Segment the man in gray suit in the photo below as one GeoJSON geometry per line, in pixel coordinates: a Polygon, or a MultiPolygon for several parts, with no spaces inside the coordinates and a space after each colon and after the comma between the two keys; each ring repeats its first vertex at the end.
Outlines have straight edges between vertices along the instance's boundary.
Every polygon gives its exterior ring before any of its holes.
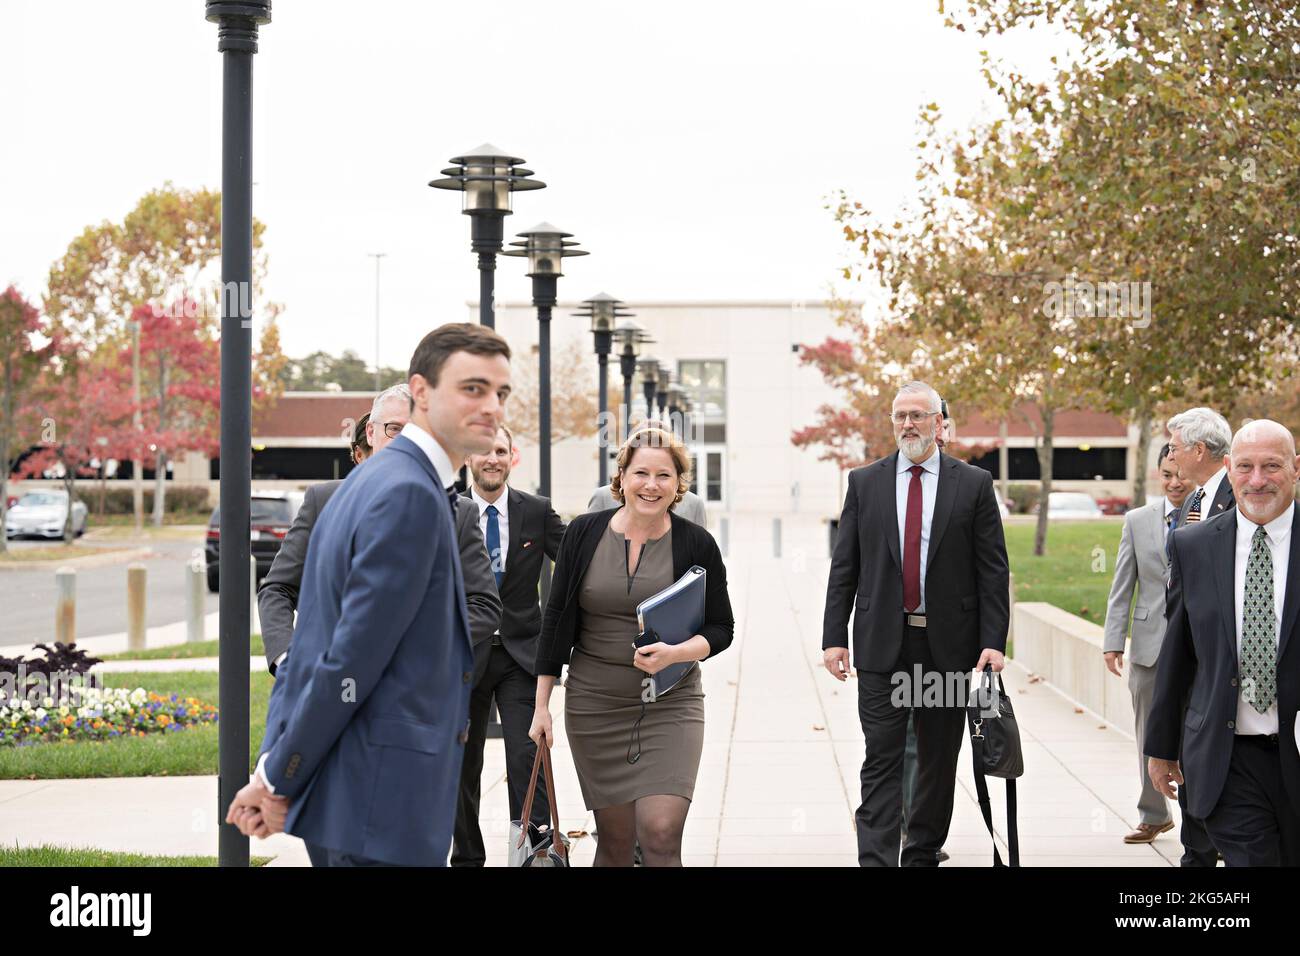
{"type": "MultiPolygon", "coordinates": [[[[305,499],[258,593],[258,608],[268,668],[273,675],[289,652],[310,533],[327,502],[343,482],[338,480],[317,483],[307,490],[305,499]]],[[[455,516],[472,642],[476,646],[490,640],[500,623],[502,608],[483,538],[478,528],[478,509],[457,499],[455,516]]],[[[353,453],[358,465],[368,457],[363,441],[368,444],[372,454],[379,452],[398,435],[410,417],[411,405],[408,385],[401,383],[383,392],[375,399],[363,435],[354,436],[353,453]]]]}
{"type": "Polygon", "coordinates": [[[1159,452],[1158,467],[1164,496],[1126,514],[1105,619],[1103,649],[1107,669],[1116,676],[1122,676],[1127,635],[1131,640],[1129,684],[1133,704],[1141,789],[1138,804],[1139,824],[1123,838],[1126,844],[1148,844],[1173,827],[1169,804],[1151,782],[1142,748],[1154,690],[1156,666],[1165,629],[1165,591],[1168,567],[1166,542],[1178,510],[1192,489],[1180,477],[1167,444],[1159,452]]]}

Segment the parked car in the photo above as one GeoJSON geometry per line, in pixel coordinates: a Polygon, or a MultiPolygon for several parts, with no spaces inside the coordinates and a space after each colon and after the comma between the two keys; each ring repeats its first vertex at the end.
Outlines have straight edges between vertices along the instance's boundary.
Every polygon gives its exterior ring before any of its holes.
{"type": "MultiPolygon", "coordinates": [[[[30,492],[23,495],[7,510],[5,517],[5,538],[15,538],[29,535],[55,539],[62,538],[67,520],[69,498],[66,491],[57,489],[30,492]]],[[[74,536],[81,536],[86,530],[88,510],[84,502],[76,501],[72,505],[72,529],[74,536]]]]}
{"type": "Polygon", "coordinates": [[[1103,517],[1103,512],[1091,496],[1081,492],[1052,492],[1049,497],[1048,514],[1049,519],[1099,519],[1103,517]]]}
{"type": "Polygon", "coordinates": [[[1131,502],[1129,498],[1114,496],[1097,499],[1097,503],[1104,515],[1123,515],[1129,510],[1131,502]]]}
{"type": "MultiPolygon", "coordinates": [[[[266,575],[290,528],[304,497],[302,492],[255,492],[251,499],[250,527],[251,550],[257,562],[258,583],[266,575]]],[[[220,529],[220,507],[213,510],[208,527],[205,550],[208,590],[214,593],[219,591],[220,529]]]]}

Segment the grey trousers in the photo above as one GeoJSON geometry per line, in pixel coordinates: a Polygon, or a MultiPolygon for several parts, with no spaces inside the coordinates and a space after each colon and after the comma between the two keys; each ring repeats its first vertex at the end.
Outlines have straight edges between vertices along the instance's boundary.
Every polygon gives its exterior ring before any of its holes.
{"type": "Polygon", "coordinates": [[[1147,759],[1142,750],[1146,734],[1147,721],[1153,698],[1156,667],[1140,665],[1130,663],[1128,685],[1131,693],[1134,713],[1141,790],[1137,806],[1140,823],[1161,825],[1170,821],[1172,817],[1167,799],[1156,789],[1147,772],[1147,759]]]}

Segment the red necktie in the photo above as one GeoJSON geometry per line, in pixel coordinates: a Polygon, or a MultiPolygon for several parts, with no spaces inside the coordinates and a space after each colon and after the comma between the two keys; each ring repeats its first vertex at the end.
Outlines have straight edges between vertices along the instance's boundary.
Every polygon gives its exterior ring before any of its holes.
{"type": "Polygon", "coordinates": [[[908,490],[904,535],[903,578],[904,608],[909,613],[915,611],[921,603],[920,573],[922,520],[922,488],[920,476],[924,469],[917,464],[908,469],[912,476],[908,490]]]}

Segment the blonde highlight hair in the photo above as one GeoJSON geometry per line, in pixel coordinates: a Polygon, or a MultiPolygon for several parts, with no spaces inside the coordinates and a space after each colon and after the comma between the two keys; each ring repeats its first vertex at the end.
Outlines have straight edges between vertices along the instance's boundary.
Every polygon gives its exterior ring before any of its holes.
{"type": "Polygon", "coordinates": [[[648,427],[634,432],[619,449],[616,459],[616,471],[610,483],[612,496],[620,505],[625,503],[622,487],[622,475],[629,468],[635,452],[638,448],[661,448],[668,451],[677,473],[678,483],[677,493],[668,510],[672,510],[684,497],[690,486],[691,462],[685,446],[676,435],[662,428],[648,427]]]}

